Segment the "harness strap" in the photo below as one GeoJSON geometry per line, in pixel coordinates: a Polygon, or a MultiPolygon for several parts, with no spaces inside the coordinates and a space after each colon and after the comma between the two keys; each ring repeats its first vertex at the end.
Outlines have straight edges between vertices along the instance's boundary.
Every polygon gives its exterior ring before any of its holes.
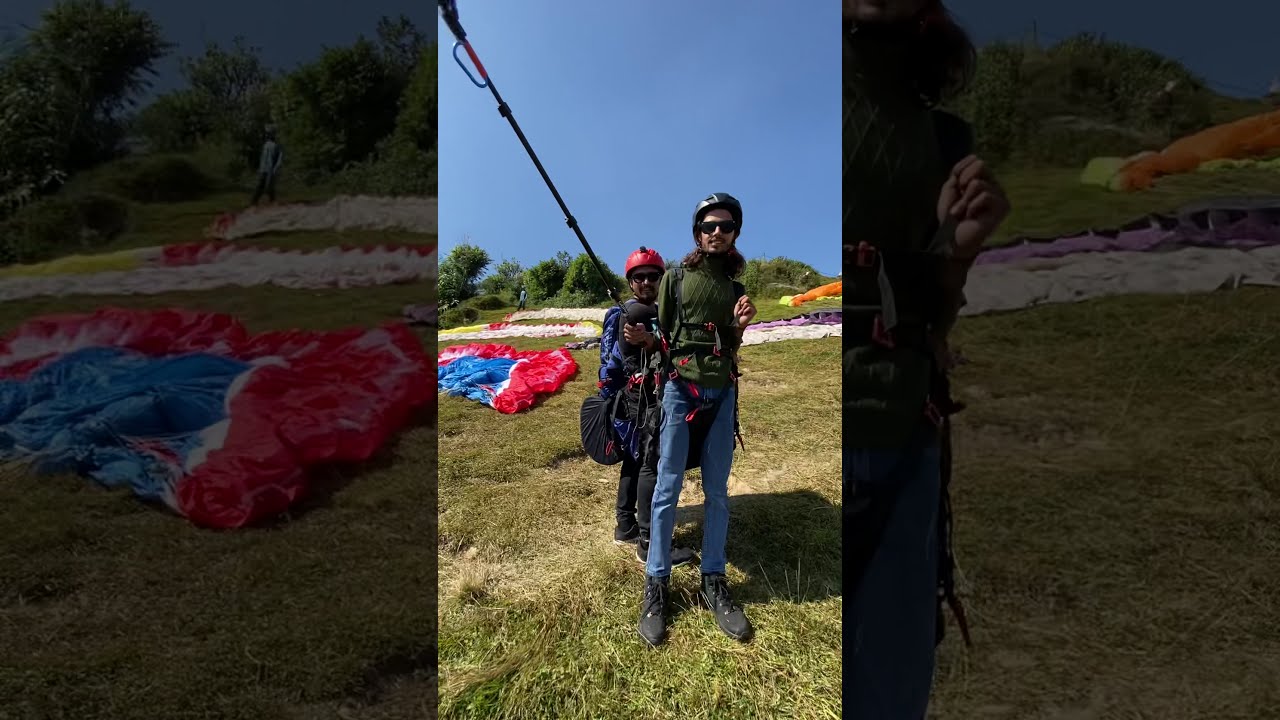
{"type": "Polygon", "coordinates": [[[935,380],[935,389],[928,402],[926,412],[931,420],[936,418],[939,431],[940,451],[940,503],[938,519],[938,573],[936,643],[941,643],[945,635],[945,624],[943,614],[943,604],[949,607],[955,619],[966,647],[972,647],[972,639],[964,606],[956,592],[955,573],[956,566],[953,539],[953,518],[950,494],[950,487],[953,471],[953,457],[951,416],[964,409],[964,405],[953,400],[950,394],[950,380],[944,373],[939,371],[935,380]],[[940,398],[941,407],[933,401],[935,396],[940,398]]]}

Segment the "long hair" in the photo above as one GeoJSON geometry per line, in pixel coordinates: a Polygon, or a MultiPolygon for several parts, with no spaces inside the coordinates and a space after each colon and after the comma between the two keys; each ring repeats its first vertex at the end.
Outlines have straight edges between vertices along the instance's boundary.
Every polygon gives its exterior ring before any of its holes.
{"type": "Polygon", "coordinates": [[[976,69],[977,51],[969,35],[956,21],[940,0],[933,0],[926,6],[918,20],[916,51],[913,55],[917,60],[915,75],[917,79],[917,88],[925,102],[932,105],[952,99],[966,90],[973,78],[976,69]]]}
{"type": "MultiPolygon", "coordinates": [[[[915,91],[926,105],[933,106],[954,98],[968,88],[976,69],[977,51],[969,36],[954,19],[941,0],[928,0],[922,10],[910,20],[888,28],[858,28],[852,20],[844,19],[844,33],[868,33],[892,40],[891,44],[905,49],[904,55],[908,60],[907,76],[913,79],[915,91]]],[[[846,42],[846,54],[852,47],[846,42]]]]}
{"type": "MultiPolygon", "coordinates": [[[[743,255],[737,250],[735,237],[735,245],[725,254],[726,260],[726,271],[731,280],[739,277],[745,268],[746,261],[743,255]]],[[[681,260],[681,264],[689,268],[695,268],[699,266],[707,254],[698,246],[681,260]]]]}

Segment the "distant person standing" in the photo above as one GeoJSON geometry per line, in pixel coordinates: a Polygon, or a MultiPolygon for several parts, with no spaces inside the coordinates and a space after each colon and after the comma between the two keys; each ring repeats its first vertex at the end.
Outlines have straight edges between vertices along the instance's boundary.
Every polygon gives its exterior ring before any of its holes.
{"type": "Polygon", "coordinates": [[[253,195],[251,205],[257,206],[265,190],[269,201],[274,203],[276,199],[275,186],[283,160],[283,147],[277,142],[275,127],[268,125],[265,130],[265,139],[261,150],[258,169],[258,182],[253,195]]]}
{"type": "Polygon", "coordinates": [[[519,293],[518,310],[524,310],[526,305],[527,297],[527,290],[522,287],[519,293]]]}

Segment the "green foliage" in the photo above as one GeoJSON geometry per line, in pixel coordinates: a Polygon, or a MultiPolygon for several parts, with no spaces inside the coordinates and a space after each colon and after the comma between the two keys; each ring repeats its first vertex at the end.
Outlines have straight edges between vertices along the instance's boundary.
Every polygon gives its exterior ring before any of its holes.
{"type": "Polygon", "coordinates": [[[479,318],[479,314],[474,308],[468,307],[456,307],[445,310],[440,313],[439,321],[441,329],[445,329],[469,325],[477,322],[479,318]]]}
{"type": "Polygon", "coordinates": [[[442,271],[447,270],[457,273],[464,283],[473,284],[478,280],[491,261],[487,252],[481,248],[468,242],[465,242],[453,248],[440,266],[442,271]]]}
{"type": "Polygon", "coordinates": [[[960,100],[960,110],[974,126],[977,153],[990,162],[999,162],[1010,157],[1017,146],[1025,139],[1027,117],[1022,111],[1022,67],[1025,59],[1023,47],[1008,43],[993,43],[982,48],[979,54],[977,69],[968,92],[960,100]]]}
{"type": "Polygon", "coordinates": [[[552,297],[548,299],[545,304],[555,307],[570,308],[587,308],[599,306],[602,301],[587,293],[579,292],[568,292],[563,290],[552,297]]]}
{"type": "Polygon", "coordinates": [[[528,293],[528,297],[531,302],[543,302],[557,295],[564,286],[567,266],[558,260],[545,260],[528,269],[524,274],[524,280],[528,293]]]}
{"type": "Polygon", "coordinates": [[[52,198],[32,203],[0,225],[0,264],[41,262],[65,254],[83,251],[112,240],[124,230],[128,221],[128,206],[122,199],[98,194],[93,194],[75,198],[52,198]]]}
{"type": "Polygon", "coordinates": [[[258,93],[267,88],[271,81],[271,74],[260,58],[261,49],[248,45],[243,37],[237,35],[229,50],[225,50],[216,43],[210,42],[201,56],[194,58],[184,58],[181,62],[181,71],[189,86],[189,91],[206,102],[217,124],[225,124],[258,93]]]}
{"type": "Polygon", "coordinates": [[[112,195],[100,193],[89,193],[76,197],[72,202],[78,210],[83,227],[92,232],[95,238],[102,241],[109,241],[120,235],[128,227],[129,215],[129,206],[126,200],[112,195]]]}
{"type": "Polygon", "coordinates": [[[458,304],[464,297],[464,282],[456,269],[448,267],[442,265],[439,270],[439,276],[437,282],[437,290],[440,306],[447,308],[458,304]]]}
{"type": "Polygon", "coordinates": [[[144,203],[163,202],[180,202],[201,199],[215,187],[212,179],[186,156],[148,156],[135,163],[122,163],[115,181],[120,190],[131,200],[144,203]]]}
{"type": "MultiPolygon", "coordinates": [[[[597,304],[609,299],[609,295],[600,272],[585,253],[573,258],[566,271],[561,291],[571,296],[580,296],[590,299],[588,306],[597,304]]],[[[621,291],[627,285],[605,264],[603,268],[607,274],[614,290],[621,291]]]]}
{"type": "Polygon", "coordinates": [[[834,279],[821,275],[812,267],[802,262],[785,258],[749,259],[743,273],[739,279],[745,287],[749,296],[762,298],[797,294],[826,283],[830,282],[834,279]]]}
{"type": "Polygon", "coordinates": [[[519,288],[523,282],[524,268],[518,261],[508,259],[500,262],[494,269],[492,274],[484,278],[479,285],[486,294],[495,295],[501,295],[508,294],[513,296],[518,295],[519,288]]]}
{"type": "Polygon", "coordinates": [[[438,140],[438,65],[436,44],[432,43],[425,46],[420,54],[402,98],[396,122],[395,139],[409,144],[426,153],[436,148],[438,140]]]}
{"type": "Polygon", "coordinates": [[[117,116],[121,109],[134,104],[136,96],[150,86],[150,78],[155,75],[154,64],[173,47],[162,38],[160,26],[148,13],[133,8],[122,0],[109,4],[102,0],[62,0],[44,13],[40,24],[28,36],[27,45],[31,58],[52,80],[45,90],[55,98],[61,119],[59,137],[69,170],[86,167],[115,155],[118,132],[117,116]]]}
{"type": "Polygon", "coordinates": [[[957,109],[974,124],[978,152],[995,164],[1007,161],[1075,165],[1102,154],[1130,155],[1145,149],[1158,149],[1174,138],[1202,129],[1213,122],[1213,93],[1183,65],[1149,50],[1110,41],[1090,34],[1079,34],[1045,49],[1007,43],[994,43],[980,49],[977,74],[969,91],[958,102],[957,109]]]}
{"type": "Polygon", "coordinates": [[[135,129],[149,144],[152,151],[166,153],[188,152],[196,148],[202,139],[211,133],[214,128],[208,104],[195,91],[181,90],[162,95],[140,112],[134,124],[135,129]]]}
{"type": "Polygon", "coordinates": [[[489,275],[481,279],[477,286],[479,291],[483,295],[502,296],[508,294],[500,278],[493,275],[489,275]]]}
{"type": "Polygon", "coordinates": [[[402,82],[407,82],[410,76],[421,71],[422,60],[429,51],[432,61],[431,72],[434,84],[435,73],[434,60],[436,56],[436,48],[406,15],[401,14],[394,18],[383,16],[379,19],[376,32],[380,53],[390,72],[402,82]]]}
{"type": "MultiPolygon", "coordinates": [[[[373,193],[383,195],[434,195],[438,192],[437,131],[438,88],[436,50],[434,44],[426,44],[420,54],[401,99],[394,134],[381,142],[369,158],[350,164],[341,174],[337,183],[342,190],[353,193],[373,193]]],[[[406,50],[388,50],[384,42],[384,54],[392,59],[392,72],[398,72],[395,64],[406,50]]]]}
{"type": "Polygon", "coordinates": [[[440,278],[438,284],[438,290],[442,303],[447,306],[473,297],[476,293],[476,283],[490,263],[489,253],[471,243],[464,243],[455,247],[439,266],[440,278]]]}
{"type": "Polygon", "coordinates": [[[299,68],[284,79],[273,98],[273,115],[278,118],[283,142],[303,180],[312,181],[367,158],[394,129],[403,86],[375,44],[362,38],[349,47],[326,48],[318,59],[299,68]]]}
{"type": "Polygon", "coordinates": [[[490,311],[502,309],[508,305],[508,300],[500,295],[486,294],[474,297],[467,301],[466,305],[477,310],[490,311]]]}
{"type": "Polygon", "coordinates": [[[385,154],[377,154],[373,157],[350,165],[335,178],[335,185],[340,191],[352,194],[370,194],[388,196],[435,196],[438,191],[438,163],[435,149],[425,152],[394,137],[386,146],[385,154]]]}
{"type": "Polygon", "coordinates": [[[101,0],[63,0],[45,12],[22,46],[10,46],[0,60],[0,217],[56,188],[72,172],[117,156],[122,135],[119,115],[149,83],[155,64],[171,47],[161,38],[159,27],[146,12],[136,11],[123,1],[109,5],[101,0]]]}
{"type": "Polygon", "coordinates": [[[269,121],[268,93],[272,77],[260,58],[260,49],[248,45],[242,37],[235,37],[231,49],[224,49],[216,43],[209,43],[201,56],[181,59],[180,66],[188,87],[161,96],[141,111],[136,127],[155,152],[184,152],[194,149],[207,138],[217,137],[220,144],[235,146],[227,149],[237,156],[256,163],[256,154],[261,146],[263,126],[269,121]]]}
{"type": "Polygon", "coordinates": [[[44,190],[66,178],[65,148],[58,138],[61,124],[54,95],[45,90],[49,78],[21,57],[0,66],[0,218],[4,218],[13,211],[35,199],[44,190]]]}

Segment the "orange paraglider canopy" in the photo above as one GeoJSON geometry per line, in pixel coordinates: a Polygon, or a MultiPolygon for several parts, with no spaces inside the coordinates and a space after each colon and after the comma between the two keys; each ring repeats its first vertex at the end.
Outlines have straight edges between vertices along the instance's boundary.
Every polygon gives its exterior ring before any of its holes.
{"type": "Polygon", "coordinates": [[[824,297],[829,297],[841,295],[842,291],[842,280],[831,283],[814,288],[800,295],[794,296],[790,301],[791,307],[796,307],[806,302],[818,299],[824,297]]]}
{"type": "Polygon", "coordinates": [[[1203,162],[1220,159],[1237,159],[1263,157],[1280,151],[1280,109],[1212,127],[1176,141],[1160,152],[1135,158],[1119,171],[1117,187],[1123,190],[1136,190],[1149,188],[1159,176],[1195,171],[1203,162]]]}

